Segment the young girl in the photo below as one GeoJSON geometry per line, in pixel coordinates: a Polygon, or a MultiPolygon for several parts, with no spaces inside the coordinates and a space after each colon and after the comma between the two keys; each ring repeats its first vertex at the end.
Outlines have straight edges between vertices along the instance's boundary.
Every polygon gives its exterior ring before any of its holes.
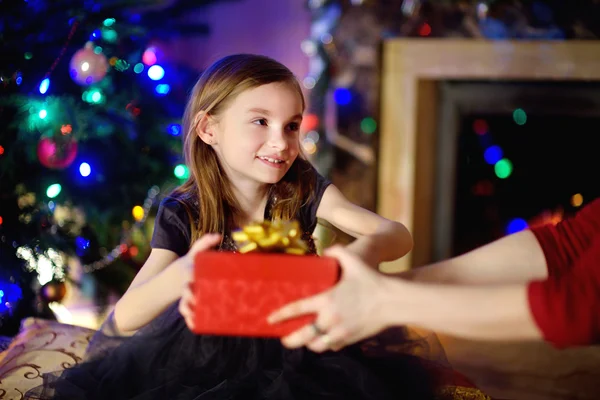
{"type": "MultiPolygon", "coordinates": [[[[305,349],[287,350],[279,340],[195,335],[187,327],[192,306],[187,288],[191,278],[194,254],[217,246],[224,251],[237,251],[230,232],[250,222],[268,219],[299,220],[312,253],[315,249],[311,236],[320,217],[357,238],[348,248],[371,265],[403,256],[412,248],[411,236],[403,225],[383,218],[348,202],[336,187],[316,172],[300,151],[299,130],[305,105],[301,90],[293,74],[283,65],[266,57],[242,54],[229,56],[218,61],[205,71],[194,88],[184,115],[186,161],[192,174],[189,180],[161,203],[156,219],[151,254],[126,293],[116,304],[113,323],[122,336],[134,334],[125,339],[99,333],[90,346],[89,360],[53,379],[49,375],[46,386],[29,394],[30,398],[87,399],[368,399],[430,398],[434,388],[430,376],[413,357],[405,356],[389,359],[368,359],[357,346],[335,353],[316,354],[305,349]],[[185,292],[185,301],[178,302],[185,292]]],[[[317,337],[319,326],[307,326],[317,337]]]]}

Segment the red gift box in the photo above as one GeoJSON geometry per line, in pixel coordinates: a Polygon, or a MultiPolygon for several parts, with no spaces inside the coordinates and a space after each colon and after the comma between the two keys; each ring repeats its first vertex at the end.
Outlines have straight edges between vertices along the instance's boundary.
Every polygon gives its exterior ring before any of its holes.
{"type": "Polygon", "coordinates": [[[314,321],[315,315],[307,315],[272,325],[267,322],[267,317],[274,311],[288,303],[323,292],[334,285],[339,278],[340,270],[336,259],[325,257],[283,254],[277,253],[234,253],[210,251],[198,253],[195,262],[193,290],[196,302],[193,331],[198,334],[261,337],[282,337],[314,321]]]}

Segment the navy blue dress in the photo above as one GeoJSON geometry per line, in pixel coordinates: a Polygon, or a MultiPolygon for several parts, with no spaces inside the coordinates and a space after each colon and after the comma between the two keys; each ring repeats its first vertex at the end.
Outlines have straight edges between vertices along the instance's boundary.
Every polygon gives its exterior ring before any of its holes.
{"type": "MultiPolygon", "coordinates": [[[[437,385],[433,376],[418,357],[406,354],[368,356],[358,344],[340,351],[318,354],[305,349],[290,350],[283,347],[279,340],[273,339],[195,335],[187,327],[177,309],[177,304],[173,304],[166,312],[129,338],[107,335],[105,330],[97,334],[90,346],[87,361],[62,373],[45,375],[45,385],[29,392],[25,398],[33,399],[164,400],[168,399],[187,400],[321,400],[366,400],[433,399],[437,385]]],[[[180,255],[185,254],[190,246],[190,227],[188,215],[179,201],[167,198],[161,204],[157,215],[152,243],[153,248],[169,249],[180,255]]],[[[318,175],[315,194],[305,205],[298,217],[309,239],[317,224],[316,210],[329,181],[318,175]]],[[[232,241],[227,240],[222,251],[236,251],[232,241]]],[[[269,217],[269,205],[264,216],[269,217]]]]}

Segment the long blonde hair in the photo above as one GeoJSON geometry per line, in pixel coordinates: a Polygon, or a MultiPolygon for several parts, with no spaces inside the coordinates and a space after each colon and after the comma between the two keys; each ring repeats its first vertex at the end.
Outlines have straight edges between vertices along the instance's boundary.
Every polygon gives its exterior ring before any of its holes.
{"type": "MultiPolygon", "coordinates": [[[[287,83],[297,91],[302,100],[303,112],[305,107],[305,100],[297,80],[291,71],[280,63],[265,56],[246,54],[237,54],[222,58],[211,65],[201,76],[192,91],[183,116],[184,144],[184,152],[186,163],[191,173],[189,179],[174,191],[174,197],[182,203],[190,217],[191,229],[191,243],[195,242],[202,234],[215,232],[223,233],[232,228],[233,216],[238,214],[240,210],[229,180],[213,148],[202,141],[196,131],[200,111],[212,116],[218,116],[237,95],[244,91],[271,83],[287,83]],[[198,199],[199,210],[194,210],[194,202],[189,199],[198,199]],[[196,223],[192,215],[200,213],[196,223]]],[[[271,211],[272,218],[286,220],[294,219],[302,206],[309,199],[314,187],[316,176],[315,170],[301,153],[281,181],[272,185],[270,194],[278,199],[271,211]]]]}

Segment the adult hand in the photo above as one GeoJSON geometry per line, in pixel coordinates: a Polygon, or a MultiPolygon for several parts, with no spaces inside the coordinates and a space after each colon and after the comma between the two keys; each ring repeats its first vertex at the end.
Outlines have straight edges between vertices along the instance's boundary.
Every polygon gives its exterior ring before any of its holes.
{"type": "Polygon", "coordinates": [[[185,283],[178,309],[185,321],[187,326],[191,329],[193,328],[193,320],[195,305],[195,298],[193,294],[193,276],[194,262],[196,254],[200,252],[206,251],[211,249],[220,243],[221,238],[221,234],[206,234],[196,241],[187,254],[176,261],[185,264],[183,269],[186,276],[185,283]]]}
{"type": "Polygon", "coordinates": [[[385,308],[389,290],[388,286],[389,278],[373,270],[349,250],[341,247],[335,246],[325,251],[325,255],[337,259],[342,269],[342,276],[339,282],[334,287],[327,291],[289,304],[279,309],[269,316],[269,322],[274,324],[289,319],[308,314],[316,314],[316,320],[314,324],[307,325],[283,338],[282,343],[289,348],[295,348],[306,346],[317,353],[329,350],[338,350],[343,347],[372,336],[385,329],[388,325],[385,317],[390,313],[385,308]]]}
{"type": "Polygon", "coordinates": [[[363,236],[356,239],[344,247],[344,248],[354,255],[360,260],[373,269],[378,271],[379,263],[378,258],[373,248],[372,241],[372,237],[368,236],[363,236]]]}

